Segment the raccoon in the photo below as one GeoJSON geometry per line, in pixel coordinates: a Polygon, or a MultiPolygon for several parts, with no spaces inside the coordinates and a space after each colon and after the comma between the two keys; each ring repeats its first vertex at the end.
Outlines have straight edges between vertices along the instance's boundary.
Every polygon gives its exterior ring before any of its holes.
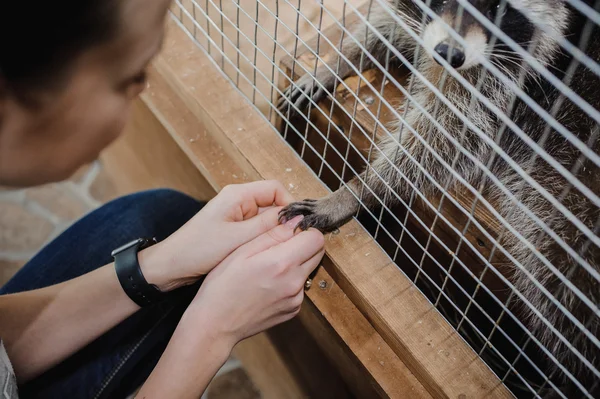
{"type": "Polygon", "coordinates": [[[408,61],[422,77],[411,76],[413,102],[403,112],[406,125],[397,120],[391,134],[377,144],[382,153],[372,158],[368,168],[344,187],[321,199],[308,199],[290,204],[280,214],[282,221],[304,214],[300,229],[316,228],[330,233],[349,221],[364,206],[374,208],[384,199],[391,206],[396,198],[387,191],[393,190],[408,204],[413,187],[430,197],[439,191],[426,174],[442,185],[456,179],[444,164],[453,165],[454,171],[475,188],[483,188],[482,193],[517,234],[503,234],[500,243],[514,259],[511,269],[511,283],[531,306],[522,306],[521,314],[531,332],[562,367],[549,360],[547,375],[558,378],[564,395],[582,396],[575,380],[591,395],[598,395],[597,372],[600,365],[600,315],[598,309],[600,302],[600,207],[600,169],[594,156],[585,156],[584,151],[600,154],[600,128],[588,109],[600,110],[600,78],[590,68],[573,60],[571,53],[560,46],[557,38],[563,38],[582,50],[594,62],[600,61],[600,33],[598,27],[571,5],[575,0],[469,0],[470,4],[491,21],[497,23],[501,31],[529,52],[537,62],[565,84],[588,104],[587,111],[567,97],[506,43],[493,35],[480,20],[462,8],[456,0],[432,0],[427,3],[433,12],[456,31],[463,43],[451,35],[439,20],[426,13],[423,0],[399,0],[392,4],[372,2],[367,18],[372,28],[363,23],[354,27],[352,36],[361,42],[360,46],[348,35],[340,46],[347,61],[332,60],[328,67],[339,72],[337,77],[327,68],[318,68],[315,74],[306,74],[285,90],[278,107],[283,110],[291,103],[300,110],[306,106],[309,95],[316,103],[361,65],[364,70],[376,66],[371,57],[361,56],[361,45],[383,66],[389,53],[380,36],[390,42],[400,55],[389,64],[392,68],[408,61]],[[530,104],[514,95],[514,86],[522,90],[585,145],[577,147],[543,118],[530,104]],[[456,78],[443,71],[451,67],[526,134],[523,138],[509,127],[502,129],[502,120],[456,78]],[[449,105],[438,100],[426,83],[438,87],[453,107],[468,116],[470,124],[466,124],[449,105]],[[483,67],[482,57],[497,67],[513,84],[507,84],[483,67]],[[527,141],[536,142],[556,163],[538,156],[527,141]],[[393,16],[399,17],[423,42],[422,47],[408,31],[399,27],[393,16]],[[573,174],[580,183],[576,188],[559,172],[560,168],[573,174]],[[481,132],[505,152],[509,159],[499,156],[481,132]],[[483,173],[478,163],[486,165],[497,181],[483,173]],[[515,163],[532,178],[528,181],[516,171],[515,163]],[[461,152],[448,136],[459,142],[471,156],[461,152]],[[543,191],[559,201],[557,206],[543,191]],[[435,115],[436,125],[427,114],[435,115]],[[563,367],[573,378],[566,378],[563,367]]]}

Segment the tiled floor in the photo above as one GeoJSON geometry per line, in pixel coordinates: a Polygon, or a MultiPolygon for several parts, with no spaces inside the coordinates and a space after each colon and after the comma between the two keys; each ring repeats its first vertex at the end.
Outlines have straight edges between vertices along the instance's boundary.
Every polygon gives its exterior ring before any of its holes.
{"type": "MultiPolygon", "coordinates": [[[[29,189],[15,190],[0,187],[0,284],[4,284],[18,269],[46,243],[55,237],[78,218],[116,196],[116,191],[109,175],[105,173],[100,162],[82,168],[69,181],[29,189]]],[[[219,373],[202,399],[228,399],[232,398],[249,399],[260,398],[260,394],[256,389],[239,362],[231,358],[219,373]]]]}
{"type": "Polygon", "coordinates": [[[81,169],[69,181],[32,188],[19,190],[13,190],[5,188],[0,188],[0,264],[2,268],[2,284],[10,277],[15,270],[23,264],[43,246],[71,224],[76,219],[102,203],[91,195],[90,188],[101,172],[101,168],[99,162],[81,169]]]}

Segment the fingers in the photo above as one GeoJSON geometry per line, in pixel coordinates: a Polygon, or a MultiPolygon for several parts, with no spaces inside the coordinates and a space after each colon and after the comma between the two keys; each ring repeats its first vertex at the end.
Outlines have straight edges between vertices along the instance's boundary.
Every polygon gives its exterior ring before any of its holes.
{"type": "Polygon", "coordinates": [[[289,240],[294,236],[294,231],[297,224],[301,221],[301,217],[296,218],[291,220],[285,224],[278,224],[278,211],[281,209],[278,207],[266,212],[240,224],[252,228],[252,223],[260,223],[260,218],[269,218],[268,223],[274,227],[266,229],[263,227],[258,227],[263,229],[263,233],[254,239],[239,247],[231,256],[233,259],[242,256],[248,258],[260,253],[289,240]]]}
{"type": "Polygon", "coordinates": [[[294,197],[290,194],[280,182],[275,180],[263,180],[239,185],[242,191],[242,195],[245,200],[253,200],[255,205],[258,207],[266,207],[274,204],[277,206],[284,206],[294,201],[294,197]]]}
{"type": "Polygon", "coordinates": [[[243,242],[244,243],[251,240],[272,229],[279,225],[279,213],[283,207],[271,207],[269,208],[262,208],[262,211],[259,210],[259,214],[249,219],[238,222],[235,222],[236,230],[236,236],[247,237],[243,242]]]}
{"type": "Polygon", "coordinates": [[[277,315],[283,315],[293,313],[297,313],[300,309],[302,305],[304,298],[304,282],[302,282],[302,288],[299,290],[294,292],[293,294],[281,299],[275,308],[277,315]]]}
{"type": "MultiPolygon", "coordinates": [[[[266,211],[267,211],[274,208],[274,206],[269,206],[267,207],[259,207],[258,209],[258,213],[259,215],[266,211]]],[[[279,207],[280,209],[282,208],[280,207],[279,207]]]]}
{"type": "Polygon", "coordinates": [[[303,287],[305,281],[309,278],[310,274],[317,268],[321,261],[325,253],[325,249],[321,249],[321,250],[308,260],[299,266],[296,272],[300,274],[300,278],[303,287]]]}
{"type": "Polygon", "coordinates": [[[294,294],[287,299],[283,304],[280,312],[274,325],[284,322],[296,316],[300,311],[305,296],[304,291],[304,284],[309,275],[319,264],[324,254],[324,250],[321,250],[298,268],[291,270],[287,278],[289,278],[293,288],[294,294]]]}
{"type": "Polygon", "coordinates": [[[236,222],[249,219],[260,213],[261,208],[276,206],[284,206],[294,201],[293,197],[280,182],[273,180],[267,180],[241,184],[235,184],[229,185],[223,188],[217,197],[220,201],[217,201],[221,208],[226,210],[229,219],[236,222]]]}
{"type": "MultiPolygon", "coordinates": [[[[274,260],[288,266],[301,265],[308,261],[316,255],[323,249],[324,243],[324,238],[322,233],[314,229],[310,229],[306,231],[303,231],[288,239],[275,245],[272,245],[268,250],[264,250],[256,256],[264,259],[264,262],[272,263],[274,260]]],[[[295,218],[284,225],[287,229],[293,228],[299,221],[295,218]]],[[[308,269],[309,265],[305,267],[308,269]]]]}

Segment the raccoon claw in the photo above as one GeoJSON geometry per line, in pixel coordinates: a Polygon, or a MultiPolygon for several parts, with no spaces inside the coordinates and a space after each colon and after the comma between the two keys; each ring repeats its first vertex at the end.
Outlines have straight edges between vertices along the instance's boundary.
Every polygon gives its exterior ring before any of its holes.
{"type": "Polygon", "coordinates": [[[281,210],[279,214],[279,222],[283,224],[297,216],[301,215],[306,216],[310,214],[314,211],[316,200],[306,199],[299,202],[295,202],[290,204],[281,210]]]}
{"type": "Polygon", "coordinates": [[[288,86],[282,93],[277,103],[277,108],[281,113],[285,112],[287,103],[290,102],[291,94],[293,90],[293,82],[292,85],[288,86]]]}
{"type": "Polygon", "coordinates": [[[288,103],[291,107],[289,112],[296,113],[301,112],[310,101],[318,102],[325,95],[325,90],[319,86],[311,75],[304,75],[301,79],[294,83],[291,83],[283,92],[277,103],[277,109],[282,113],[286,112],[288,108],[288,103]]]}
{"type": "Polygon", "coordinates": [[[310,199],[306,199],[302,201],[291,203],[280,211],[279,218],[280,223],[284,223],[300,215],[304,216],[304,217],[295,228],[295,230],[299,229],[303,231],[307,230],[311,227],[317,229],[323,233],[328,233],[336,229],[331,227],[331,223],[329,222],[329,218],[318,213],[317,200],[310,199]]]}
{"type": "Polygon", "coordinates": [[[289,103],[291,113],[296,113],[303,109],[303,103],[308,100],[304,87],[299,87],[293,84],[286,89],[280,98],[277,105],[278,110],[283,113],[287,111],[289,103]]]}
{"type": "Polygon", "coordinates": [[[313,214],[314,215],[305,216],[295,228],[295,231],[299,229],[302,231],[305,231],[312,227],[314,227],[318,229],[317,224],[316,216],[313,214]]]}

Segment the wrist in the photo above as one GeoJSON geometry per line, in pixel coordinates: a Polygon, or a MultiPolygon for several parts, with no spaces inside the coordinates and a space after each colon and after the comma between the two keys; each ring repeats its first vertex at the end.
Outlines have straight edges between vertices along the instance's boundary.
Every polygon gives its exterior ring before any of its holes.
{"type": "Polygon", "coordinates": [[[149,284],[156,285],[162,292],[167,292],[185,285],[193,283],[196,279],[177,275],[176,261],[172,255],[165,247],[164,241],[143,250],[138,253],[138,261],[144,277],[149,284]]]}
{"type": "Polygon", "coordinates": [[[199,304],[192,302],[184,313],[177,328],[183,336],[188,337],[194,348],[205,348],[208,342],[212,355],[224,361],[231,355],[233,348],[238,342],[233,335],[223,328],[222,324],[217,317],[213,317],[206,307],[202,306],[198,306],[199,304]]]}
{"type": "Polygon", "coordinates": [[[186,310],[159,361],[135,398],[160,397],[200,398],[213,377],[230,356],[233,347],[213,328],[210,318],[205,314],[186,310]]]}

